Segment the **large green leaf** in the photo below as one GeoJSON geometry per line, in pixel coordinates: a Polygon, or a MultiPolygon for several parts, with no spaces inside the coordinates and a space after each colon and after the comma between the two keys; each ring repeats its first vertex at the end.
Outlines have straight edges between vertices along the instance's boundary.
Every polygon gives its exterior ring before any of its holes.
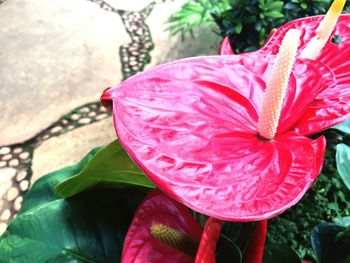
{"type": "Polygon", "coordinates": [[[112,186],[124,186],[131,185],[144,188],[155,188],[153,184],[130,158],[118,141],[118,139],[96,153],[83,170],[74,176],[58,185],[55,190],[57,195],[64,197],[70,197],[98,185],[111,187],[112,186]]]}
{"type": "Polygon", "coordinates": [[[338,144],[337,147],[336,158],[337,168],[338,172],[347,188],[350,190],[350,147],[345,144],[338,144]]]}
{"type": "Polygon", "coordinates": [[[86,192],[69,199],[61,199],[54,195],[54,186],[75,174],[81,172],[97,150],[90,152],[79,164],[48,174],[36,182],[25,197],[23,206],[16,218],[10,224],[7,230],[0,239],[0,262],[13,263],[33,263],[52,262],[56,263],[75,262],[101,263],[106,262],[120,262],[123,241],[127,230],[138,204],[144,198],[144,193],[139,190],[133,189],[96,189],[92,191],[86,192]]]}
{"type": "Polygon", "coordinates": [[[336,224],[330,223],[322,223],[313,228],[311,235],[311,240],[312,246],[317,257],[319,263],[350,263],[350,236],[346,235],[339,237],[339,234],[343,232],[345,228],[336,224]]]}

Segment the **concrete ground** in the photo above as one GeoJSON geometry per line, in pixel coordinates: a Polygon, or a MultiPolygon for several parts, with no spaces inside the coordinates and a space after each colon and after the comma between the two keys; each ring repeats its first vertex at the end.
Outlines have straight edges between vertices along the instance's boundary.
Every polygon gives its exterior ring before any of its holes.
{"type": "Polygon", "coordinates": [[[2,114],[0,125],[0,235],[5,229],[7,224],[20,208],[23,196],[33,182],[46,173],[77,162],[92,148],[111,142],[115,137],[111,116],[98,102],[99,97],[105,88],[116,85],[124,78],[136,72],[170,60],[202,54],[215,54],[220,40],[211,32],[203,32],[195,41],[189,38],[182,43],[179,37],[170,38],[165,30],[167,18],[185,2],[185,0],[161,1],[139,0],[111,0],[107,1],[95,0],[0,0],[0,110],[2,114]],[[146,60],[150,55],[151,61],[146,60]]]}

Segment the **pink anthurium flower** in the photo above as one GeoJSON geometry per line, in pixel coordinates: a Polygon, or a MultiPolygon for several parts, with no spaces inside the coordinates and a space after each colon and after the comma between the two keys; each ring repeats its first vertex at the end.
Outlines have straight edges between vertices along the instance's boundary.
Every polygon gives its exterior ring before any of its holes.
{"type": "Polygon", "coordinates": [[[209,218],[206,223],[203,230],[199,223],[192,217],[188,208],[162,193],[159,189],[155,189],[150,193],[140,205],[135,214],[125,239],[122,255],[122,263],[146,262],[150,263],[169,262],[174,262],[184,263],[188,262],[203,263],[215,263],[216,245],[220,235],[221,227],[224,222],[213,218],[209,218]]]}
{"type": "MultiPolygon", "coordinates": [[[[124,244],[122,258],[122,263],[133,262],[173,262],[216,263],[216,251],[217,243],[220,237],[221,228],[224,222],[220,220],[210,217],[206,222],[203,229],[198,222],[193,219],[188,208],[162,193],[159,189],[155,189],[150,193],[140,205],[135,214],[127,234],[124,244]]],[[[258,222],[246,251],[244,259],[244,263],[257,263],[261,262],[264,248],[267,228],[267,220],[258,222]]]]}
{"type": "Polygon", "coordinates": [[[163,194],[160,190],[156,189],[151,192],[140,205],[135,214],[125,239],[122,255],[122,262],[125,263],[148,262],[148,263],[173,262],[189,263],[194,261],[194,257],[197,247],[196,243],[194,249],[190,241],[183,240],[183,237],[178,237],[179,233],[188,238],[195,240],[200,240],[202,232],[200,224],[192,217],[188,208],[163,194]],[[193,253],[192,257],[184,252],[187,251],[181,251],[158,239],[152,235],[152,228],[160,227],[165,229],[160,229],[160,235],[165,235],[165,241],[174,241],[174,245],[193,253]],[[179,244],[182,241],[190,245],[190,247],[184,247],[184,244],[179,244]],[[171,233],[176,230],[178,233],[171,233]]]}
{"type": "Polygon", "coordinates": [[[258,114],[267,78],[271,70],[273,57],[249,56],[217,56],[215,57],[200,57],[178,61],[163,65],[129,79],[117,87],[107,90],[101,99],[113,101],[115,127],[120,141],[132,158],[160,188],[172,197],[199,212],[225,220],[246,221],[259,220],[277,215],[298,201],[314,180],[322,167],[325,142],[324,138],[313,140],[294,132],[294,126],[312,101],[310,94],[315,96],[323,83],[321,77],[331,75],[317,63],[298,61],[292,76],[287,99],[282,113],[280,127],[285,127],[286,131],[278,134],[273,142],[261,139],[257,133],[258,114]],[[308,95],[308,101],[302,100],[308,95]]]}
{"type": "MultiPolygon", "coordinates": [[[[280,46],[283,34],[278,31],[273,35],[263,51],[234,56],[218,56],[190,58],[165,64],[132,77],[116,87],[105,91],[101,98],[113,102],[115,128],[120,141],[134,161],[141,167],[154,183],[174,199],[199,212],[222,220],[237,221],[255,221],[270,218],[279,214],[297,202],[311,185],[321,170],[325,147],[325,138],[322,136],[315,140],[305,137],[330,127],[350,117],[350,64],[341,52],[341,48],[346,49],[349,44],[349,16],[342,16],[335,30],[342,33],[343,40],[340,45],[334,48],[332,43],[327,43],[325,48],[327,57],[326,64],[321,60],[297,59],[290,75],[287,89],[279,119],[277,132],[268,140],[262,137],[258,127],[259,114],[262,110],[262,105],[266,85],[276,59],[274,49],[280,46]]],[[[295,22],[302,31],[302,45],[309,39],[315,26],[308,26],[308,22],[302,23],[295,22]]],[[[316,18],[310,18],[309,23],[313,23],[316,18]]]]}

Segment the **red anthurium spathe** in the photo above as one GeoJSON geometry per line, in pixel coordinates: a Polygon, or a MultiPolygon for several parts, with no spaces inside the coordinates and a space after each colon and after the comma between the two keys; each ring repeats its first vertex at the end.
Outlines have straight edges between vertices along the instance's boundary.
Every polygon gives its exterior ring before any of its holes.
{"type": "MultiPolygon", "coordinates": [[[[151,263],[170,262],[189,263],[194,261],[194,258],[180,251],[157,239],[151,235],[151,229],[153,225],[160,224],[174,229],[189,236],[195,240],[200,240],[202,231],[200,224],[193,219],[187,207],[186,207],[165,195],[157,189],[150,193],[140,205],[134,216],[133,220],[128,231],[123,247],[122,258],[122,263],[129,263],[146,262],[151,263]]],[[[195,253],[196,247],[193,252],[195,253]]]]}
{"type": "MultiPolygon", "coordinates": [[[[121,142],[134,161],[141,167],[154,183],[174,199],[199,212],[222,220],[237,221],[254,221],[266,219],[277,215],[296,203],[311,185],[321,170],[326,142],[323,137],[313,140],[306,137],[332,126],[350,117],[350,91],[349,64],[341,49],[348,47],[349,29],[349,16],[341,16],[335,30],[344,38],[341,44],[335,47],[329,42],[317,60],[297,59],[293,67],[278,124],[278,129],[272,140],[266,140],[259,135],[257,125],[267,80],[270,75],[281,40],[287,30],[279,29],[261,51],[234,56],[218,56],[190,58],[165,64],[130,78],[115,88],[109,89],[103,94],[102,99],[113,101],[114,120],[117,134],[121,142]],[[325,55],[328,59],[320,58],[325,55]]],[[[317,25],[309,26],[308,22],[313,23],[318,18],[309,18],[305,23],[296,21],[294,26],[302,31],[302,49],[317,25]]]]}
{"type": "Polygon", "coordinates": [[[216,261],[216,253],[215,255],[216,250],[217,242],[220,236],[221,226],[222,228],[223,222],[223,221],[211,217],[206,221],[203,232],[197,252],[196,256],[195,263],[215,263],[216,261]]]}
{"type": "Polygon", "coordinates": [[[240,221],[260,220],[277,215],[297,202],[319,174],[322,166],[325,144],[324,137],[312,140],[294,132],[294,126],[311,104],[313,99],[324,85],[333,85],[332,76],[328,69],[317,63],[309,61],[297,61],[292,74],[279,125],[287,131],[278,133],[273,141],[263,140],[257,133],[257,121],[266,82],[273,64],[274,56],[253,56],[220,56],[192,58],[165,64],[130,78],[117,87],[108,90],[102,95],[102,100],[113,100],[114,118],[116,130],[120,141],[133,159],[160,188],[172,197],[197,211],[223,220],[240,221]]]}

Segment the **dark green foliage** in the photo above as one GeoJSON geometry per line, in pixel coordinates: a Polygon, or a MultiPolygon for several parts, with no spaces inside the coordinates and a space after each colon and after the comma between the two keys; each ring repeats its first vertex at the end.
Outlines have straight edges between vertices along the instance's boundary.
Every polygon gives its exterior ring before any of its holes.
{"type": "Polygon", "coordinates": [[[350,236],[346,234],[343,235],[345,228],[336,224],[332,223],[323,223],[318,225],[312,230],[311,235],[311,239],[312,245],[319,263],[350,263],[350,236]]]}
{"type": "MultiPolygon", "coordinates": [[[[214,21],[218,26],[222,37],[229,36],[230,40],[235,52],[238,53],[256,50],[262,46],[268,37],[268,35],[273,28],[277,28],[287,22],[298,18],[323,14],[327,11],[332,1],[330,0],[231,0],[213,1],[191,0],[183,6],[181,10],[172,15],[169,20],[170,25],[168,29],[173,34],[180,33],[183,35],[188,32],[192,33],[194,29],[201,25],[214,28],[214,21]]],[[[349,4],[347,3],[345,11],[349,10],[349,4]]]]}
{"type": "Polygon", "coordinates": [[[278,27],[283,24],[285,20],[283,12],[283,8],[284,4],[283,1],[267,0],[244,0],[242,1],[232,1],[231,5],[231,9],[228,10],[219,15],[213,14],[213,17],[218,25],[222,36],[229,36],[232,45],[236,53],[251,51],[258,49],[263,44],[272,28],[278,27]]]}
{"type": "Polygon", "coordinates": [[[217,244],[216,255],[216,262],[219,263],[241,263],[242,261],[242,254],[239,248],[233,241],[226,237],[222,235],[221,235],[219,239],[217,244]]]}
{"type": "Polygon", "coordinates": [[[232,1],[231,5],[231,9],[224,12],[219,15],[213,13],[213,16],[220,29],[222,36],[229,36],[230,40],[235,52],[238,53],[255,50],[261,47],[268,37],[269,32],[274,28],[278,28],[285,23],[298,18],[316,15],[325,14],[332,2],[331,0],[284,0],[280,1],[272,0],[247,0],[245,1],[232,1]],[[242,24],[238,29],[236,28],[238,24],[242,24]]]}
{"type": "Polygon", "coordinates": [[[279,244],[267,244],[264,251],[263,259],[263,263],[282,263],[280,262],[287,263],[301,263],[301,260],[296,252],[288,246],[279,244]]]}
{"type": "Polygon", "coordinates": [[[22,208],[17,216],[10,224],[7,230],[0,239],[0,262],[8,263],[73,262],[95,263],[100,262],[120,262],[122,248],[125,236],[134,213],[139,203],[144,198],[145,193],[132,189],[125,190],[121,189],[116,190],[108,189],[101,190],[97,189],[83,193],[68,199],[61,199],[55,195],[53,189],[57,184],[81,171],[98,150],[92,150],[83,160],[77,164],[46,175],[36,182],[26,195],[22,208]]]}

